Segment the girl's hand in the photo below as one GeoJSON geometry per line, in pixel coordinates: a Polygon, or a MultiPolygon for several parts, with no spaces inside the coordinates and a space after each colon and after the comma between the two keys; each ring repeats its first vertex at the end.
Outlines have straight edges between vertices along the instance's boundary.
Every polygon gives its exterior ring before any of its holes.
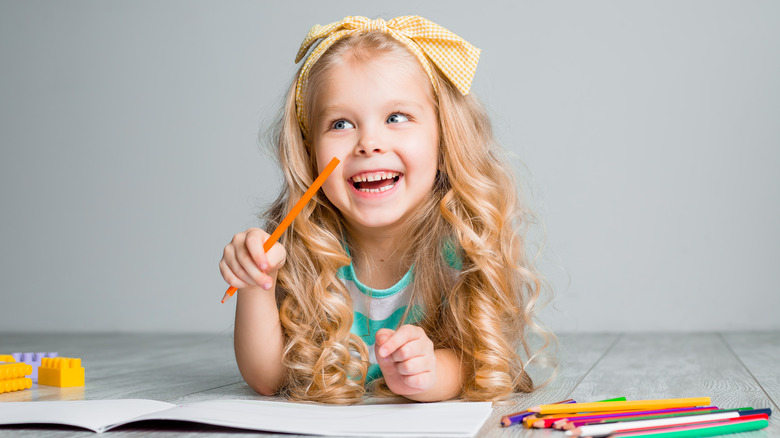
{"type": "Polygon", "coordinates": [[[262,246],[271,235],[258,228],[251,228],[246,231],[235,235],[230,243],[225,247],[222,258],[219,264],[221,274],[226,282],[231,286],[239,289],[251,286],[259,286],[267,290],[274,286],[276,272],[284,263],[286,259],[286,251],[280,243],[276,242],[266,254],[262,246]]]}
{"type": "Polygon", "coordinates": [[[375,336],[375,352],[378,363],[389,388],[396,394],[404,396],[418,394],[432,388],[436,381],[436,359],[433,342],[429,339],[421,327],[410,325],[403,325],[396,331],[388,329],[380,329],[375,336]]]}

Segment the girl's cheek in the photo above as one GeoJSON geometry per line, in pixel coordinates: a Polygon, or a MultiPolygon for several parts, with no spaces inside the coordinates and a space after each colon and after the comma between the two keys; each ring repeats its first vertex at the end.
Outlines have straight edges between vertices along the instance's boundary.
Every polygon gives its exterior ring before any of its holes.
{"type": "MultiPolygon", "coordinates": [[[[330,176],[325,182],[324,184],[323,182],[322,190],[325,195],[327,199],[333,203],[334,199],[333,194],[336,193],[335,184],[335,182],[331,180],[330,176]]],[[[333,175],[334,178],[337,175],[333,175]]]]}
{"type": "Polygon", "coordinates": [[[312,146],[318,165],[318,172],[321,172],[334,157],[338,158],[341,162],[343,157],[339,153],[333,146],[332,144],[326,141],[316,141],[316,138],[312,146]]]}

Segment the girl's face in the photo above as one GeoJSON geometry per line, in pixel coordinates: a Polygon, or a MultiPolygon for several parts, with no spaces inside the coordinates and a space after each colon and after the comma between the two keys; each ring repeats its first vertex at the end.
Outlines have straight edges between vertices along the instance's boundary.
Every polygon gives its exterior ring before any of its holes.
{"type": "Polygon", "coordinates": [[[342,162],[323,185],[323,190],[328,198],[342,213],[352,227],[363,232],[391,231],[401,224],[432,190],[437,169],[439,136],[437,115],[429,79],[416,61],[401,60],[387,55],[371,58],[369,62],[346,61],[331,68],[323,78],[322,87],[314,104],[313,120],[310,130],[320,173],[334,156],[342,162]]]}

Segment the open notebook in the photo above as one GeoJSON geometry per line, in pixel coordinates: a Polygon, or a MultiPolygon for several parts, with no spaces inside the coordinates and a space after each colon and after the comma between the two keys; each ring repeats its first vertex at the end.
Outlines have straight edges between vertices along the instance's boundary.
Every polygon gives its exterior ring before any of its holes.
{"type": "Polygon", "coordinates": [[[100,433],[119,426],[146,420],[173,420],[271,432],[333,436],[385,436],[402,437],[421,436],[474,437],[492,412],[491,402],[458,402],[340,406],[248,400],[220,400],[196,402],[179,405],[152,400],[120,399],[114,400],[10,402],[0,404],[0,425],[23,424],[58,424],[80,427],[100,433]]]}

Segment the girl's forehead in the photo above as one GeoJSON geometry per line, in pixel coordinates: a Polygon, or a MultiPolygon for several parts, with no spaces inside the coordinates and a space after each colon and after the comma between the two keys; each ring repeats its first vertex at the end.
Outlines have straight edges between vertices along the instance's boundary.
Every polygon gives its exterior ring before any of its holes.
{"type": "Polygon", "coordinates": [[[396,93],[400,95],[412,95],[428,100],[433,98],[433,88],[422,67],[416,59],[403,56],[394,56],[384,54],[361,59],[346,56],[341,61],[332,65],[324,74],[323,80],[324,89],[320,90],[319,96],[329,100],[337,99],[344,91],[362,87],[367,92],[377,94],[382,91],[386,93],[396,93]]]}

